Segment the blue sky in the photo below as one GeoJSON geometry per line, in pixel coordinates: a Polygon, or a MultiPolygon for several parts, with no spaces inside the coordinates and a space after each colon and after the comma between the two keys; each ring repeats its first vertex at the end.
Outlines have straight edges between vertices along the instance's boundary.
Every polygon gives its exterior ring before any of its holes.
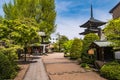
{"type": "MultiPolygon", "coordinates": [[[[81,25],[87,21],[90,17],[90,5],[92,4],[93,6],[94,18],[98,19],[102,21],[109,21],[112,17],[112,15],[108,12],[120,1],[118,0],[55,0],[56,10],[57,14],[56,21],[57,26],[56,33],[58,33],[58,32],[62,35],[66,35],[68,38],[73,39],[75,37],[76,37],[80,38],[84,36],[79,35],[79,33],[84,31],[84,29],[79,27],[81,25]]],[[[0,15],[3,15],[4,14],[2,10],[2,4],[6,2],[8,2],[11,0],[0,0],[0,15]]],[[[55,36],[55,34],[51,35],[54,36],[55,36]]]]}

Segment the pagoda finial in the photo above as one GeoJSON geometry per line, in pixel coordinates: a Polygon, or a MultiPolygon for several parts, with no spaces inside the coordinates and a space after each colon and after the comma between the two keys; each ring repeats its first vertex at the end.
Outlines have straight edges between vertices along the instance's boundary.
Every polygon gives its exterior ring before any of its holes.
{"type": "Polygon", "coordinates": [[[89,18],[93,18],[93,12],[92,3],[91,5],[91,17],[89,18]]]}

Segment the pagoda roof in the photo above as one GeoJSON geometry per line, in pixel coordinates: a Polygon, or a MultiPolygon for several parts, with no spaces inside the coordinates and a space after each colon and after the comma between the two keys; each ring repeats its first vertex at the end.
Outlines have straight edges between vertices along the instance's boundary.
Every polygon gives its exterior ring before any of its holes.
{"type": "Polygon", "coordinates": [[[91,33],[97,33],[98,31],[98,29],[85,29],[85,31],[81,33],[78,34],[83,35],[85,35],[91,33]]]}
{"type": "Polygon", "coordinates": [[[105,24],[107,23],[105,22],[103,22],[99,20],[95,19],[93,18],[94,17],[90,18],[87,22],[80,26],[81,27],[85,28],[94,27],[96,28],[105,24]]]}
{"type": "Polygon", "coordinates": [[[92,5],[91,6],[91,16],[89,20],[87,22],[80,26],[80,27],[87,28],[93,27],[96,28],[105,24],[107,23],[105,22],[103,22],[94,18],[93,16],[93,12],[92,5]]]}

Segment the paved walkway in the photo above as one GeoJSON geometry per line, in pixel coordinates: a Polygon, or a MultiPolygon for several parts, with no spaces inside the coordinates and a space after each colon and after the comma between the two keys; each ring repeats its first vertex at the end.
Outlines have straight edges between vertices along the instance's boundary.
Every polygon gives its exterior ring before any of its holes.
{"type": "Polygon", "coordinates": [[[48,56],[44,56],[42,57],[45,64],[46,69],[49,76],[51,80],[107,80],[103,78],[101,76],[95,72],[91,70],[92,71],[87,71],[81,67],[79,66],[81,65],[77,65],[75,61],[72,61],[63,57],[63,53],[54,53],[52,54],[48,54],[48,56]]]}
{"type": "Polygon", "coordinates": [[[45,70],[42,60],[40,56],[33,56],[33,59],[31,64],[30,62],[30,66],[24,78],[24,80],[49,80],[49,79],[45,70]]]}

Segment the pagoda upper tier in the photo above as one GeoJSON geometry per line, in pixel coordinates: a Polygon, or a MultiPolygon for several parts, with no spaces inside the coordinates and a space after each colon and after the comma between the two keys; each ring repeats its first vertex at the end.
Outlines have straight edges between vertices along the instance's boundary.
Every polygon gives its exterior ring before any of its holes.
{"type": "Polygon", "coordinates": [[[107,23],[102,21],[101,21],[94,18],[93,16],[93,12],[92,5],[91,6],[91,17],[90,18],[87,22],[80,26],[80,27],[84,28],[88,28],[86,29],[85,30],[85,31],[79,34],[84,35],[85,35],[89,33],[98,33],[99,32],[99,28],[98,27],[103,25],[107,23]]]}
{"type": "Polygon", "coordinates": [[[87,22],[80,26],[81,27],[86,28],[90,28],[91,27],[96,28],[105,24],[107,23],[105,22],[103,22],[99,20],[95,19],[92,17],[87,21],[87,22]]]}

